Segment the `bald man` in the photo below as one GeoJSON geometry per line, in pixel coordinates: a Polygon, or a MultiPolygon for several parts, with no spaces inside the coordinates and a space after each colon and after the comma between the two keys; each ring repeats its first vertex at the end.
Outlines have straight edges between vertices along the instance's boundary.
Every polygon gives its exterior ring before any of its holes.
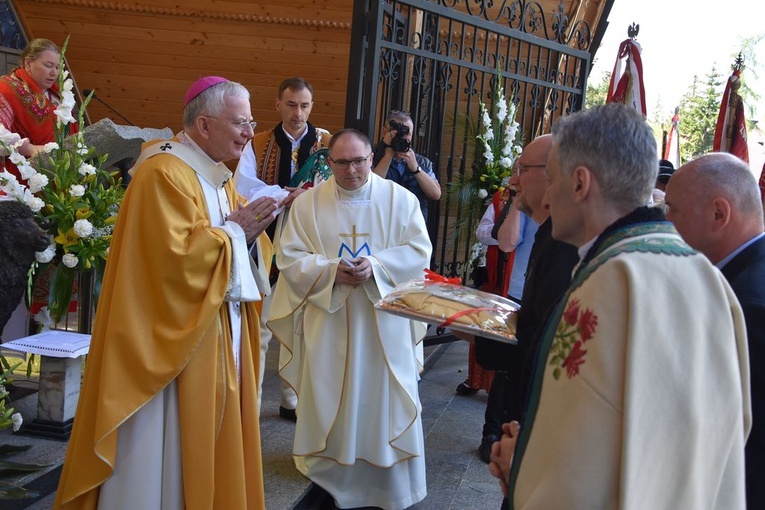
{"type": "Polygon", "coordinates": [[[668,208],[667,215],[686,242],[704,255],[723,272],[740,302],[744,312],[749,346],[753,426],[745,448],[747,508],[765,508],[765,486],[761,483],[765,476],[765,426],[761,420],[765,419],[765,314],[765,236],[763,225],[763,210],[757,183],[747,164],[738,158],[726,153],[713,153],[701,157],[681,167],[673,176],[667,188],[665,202],[668,208]]]}

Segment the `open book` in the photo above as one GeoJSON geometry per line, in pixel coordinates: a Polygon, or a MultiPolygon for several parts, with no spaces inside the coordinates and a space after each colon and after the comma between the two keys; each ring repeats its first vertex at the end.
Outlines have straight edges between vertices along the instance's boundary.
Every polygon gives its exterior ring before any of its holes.
{"type": "Polygon", "coordinates": [[[38,334],[3,343],[1,347],[29,353],[61,358],[76,358],[88,353],[91,337],[91,335],[59,330],[50,330],[38,334]]]}

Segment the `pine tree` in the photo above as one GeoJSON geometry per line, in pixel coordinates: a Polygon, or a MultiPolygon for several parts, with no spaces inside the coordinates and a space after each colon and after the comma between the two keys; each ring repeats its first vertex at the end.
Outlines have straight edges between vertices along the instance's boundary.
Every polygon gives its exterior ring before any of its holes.
{"type": "Polygon", "coordinates": [[[610,72],[606,72],[598,85],[594,85],[588,80],[585,102],[585,108],[589,109],[596,106],[603,105],[607,102],[606,101],[611,74],[610,72]]]}
{"type": "Polygon", "coordinates": [[[719,112],[723,81],[721,76],[714,66],[702,84],[696,76],[689,90],[681,100],[679,114],[682,124],[680,149],[682,160],[687,161],[712,151],[716,123],[719,112]]]}

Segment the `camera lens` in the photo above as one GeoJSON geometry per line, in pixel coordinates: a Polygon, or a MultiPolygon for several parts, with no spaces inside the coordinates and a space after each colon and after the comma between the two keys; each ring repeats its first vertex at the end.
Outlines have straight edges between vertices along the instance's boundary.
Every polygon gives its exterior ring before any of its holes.
{"type": "Polygon", "coordinates": [[[390,145],[392,149],[396,152],[401,153],[408,152],[411,145],[409,141],[404,138],[397,135],[397,136],[393,138],[390,145]]]}

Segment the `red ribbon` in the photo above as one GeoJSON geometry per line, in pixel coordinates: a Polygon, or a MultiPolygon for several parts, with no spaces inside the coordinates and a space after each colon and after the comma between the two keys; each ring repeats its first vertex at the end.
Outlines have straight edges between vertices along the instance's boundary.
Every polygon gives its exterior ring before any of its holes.
{"type": "Polygon", "coordinates": [[[500,308],[492,307],[485,307],[481,308],[475,308],[464,310],[460,312],[454,314],[441,324],[441,327],[447,327],[453,322],[461,316],[470,314],[474,312],[485,311],[495,311],[500,312],[504,311],[500,308]]]}
{"type": "Polygon", "coordinates": [[[431,282],[437,282],[458,285],[462,284],[461,278],[457,277],[452,278],[448,278],[433,271],[427,268],[424,269],[425,275],[425,280],[431,282]]]}

